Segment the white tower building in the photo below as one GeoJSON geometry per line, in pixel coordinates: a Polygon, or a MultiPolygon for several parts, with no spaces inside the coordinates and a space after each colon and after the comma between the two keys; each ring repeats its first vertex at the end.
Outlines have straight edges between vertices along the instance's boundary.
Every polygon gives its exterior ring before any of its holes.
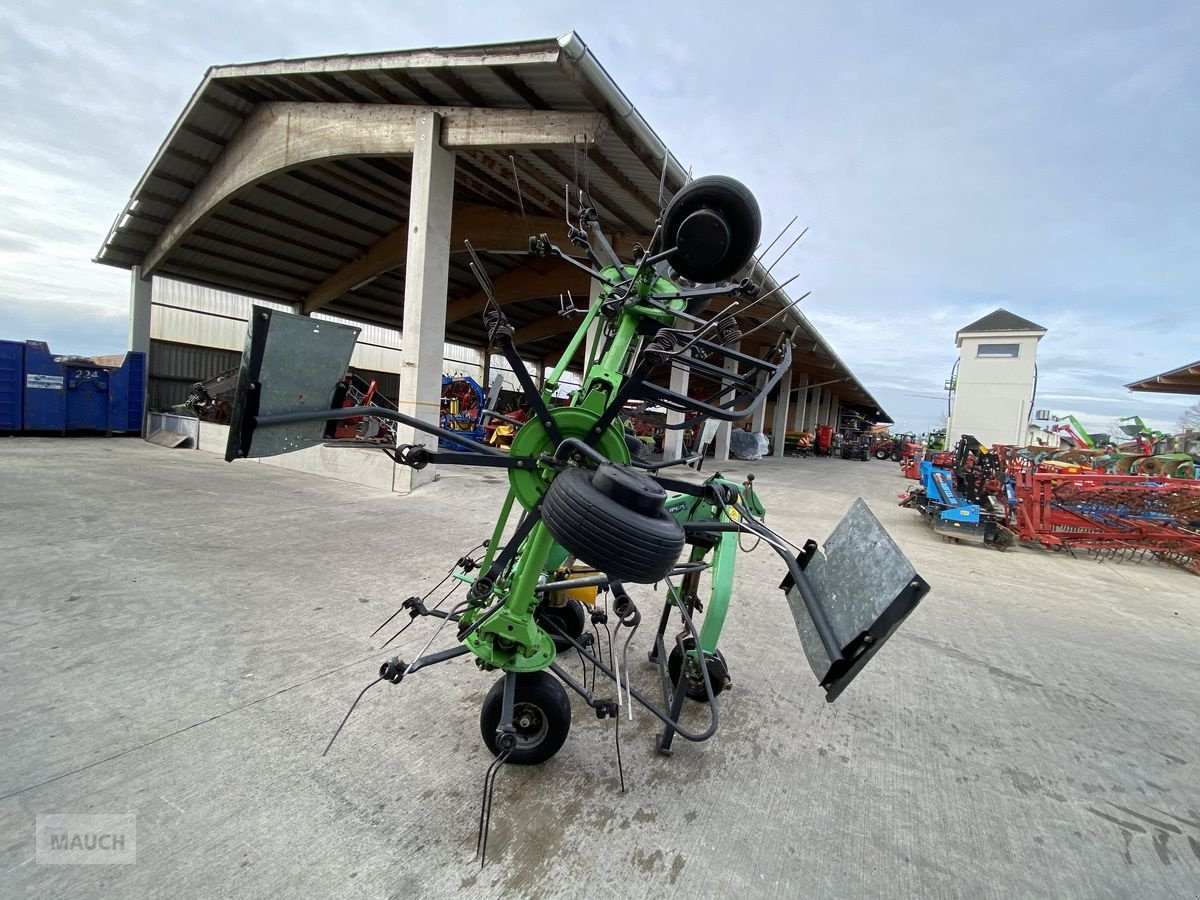
{"type": "Polygon", "coordinates": [[[985,445],[1000,444],[1025,445],[1036,377],[1036,354],[1038,341],[1047,333],[1045,328],[1004,309],[999,309],[960,329],[955,336],[960,353],[957,373],[952,385],[953,405],[947,428],[947,447],[952,447],[964,433],[973,435],[985,445]]]}

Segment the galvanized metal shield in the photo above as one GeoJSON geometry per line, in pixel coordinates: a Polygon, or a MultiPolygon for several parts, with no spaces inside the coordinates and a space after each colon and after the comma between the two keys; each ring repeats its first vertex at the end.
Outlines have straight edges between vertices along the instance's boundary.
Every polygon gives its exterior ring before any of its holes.
{"type": "Polygon", "coordinates": [[[326,421],[318,421],[256,427],[253,419],[279,414],[331,409],[335,389],[345,376],[360,329],[352,326],[291,314],[256,306],[250,322],[237,385],[226,456],[227,460],[243,457],[269,457],[324,442],[326,421]]]}
{"type": "Polygon", "coordinates": [[[786,595],[808,662],[827,692],[827,700],[835,699],[929,590],[928,586],[860,497],[858,498],[825,543],[809,561],[803,573],[829,623],[845,660],[838,664],[825,649],[797,587],[791,585],[786,595]]]}

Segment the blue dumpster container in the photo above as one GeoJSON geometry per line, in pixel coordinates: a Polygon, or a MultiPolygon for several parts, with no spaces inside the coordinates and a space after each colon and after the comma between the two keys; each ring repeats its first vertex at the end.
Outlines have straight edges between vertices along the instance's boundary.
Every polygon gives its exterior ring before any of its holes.
{"type": "Polygon", "coordinates": [[[55,432],[83,431],[104,432],[141,432],[146,377],[144,353],[127,353],[119,367],[89,358],[53,355],[44,342],[28,341],[23,344],[4,340],[0,345],[0,430],[55,432]]]}
{"type": "Polygon", "coordinates": [[[9,341],[0,341],[0,431],[20,431],[23,427],[24,366],[25,345],[19,342],[9,341]]]}
{"type": "Polygon", "coordinates": [[[109,414],[110,430],[121,432],[141,432],[143,422],[146,387],[146,354],[129,352],[126,356],[124,363],[121,367],[112,371],[111,376],[109,396],[110,410],[109,414]]]}
{"type": "Polygon", "coordinates": [[[65,432],[67,407],[64,375],[62,363],[52,355],[43,343],[40,347],[34,342],[27,342],[25,356],[25,385],[23,431],[48,431],[65,432]]]}

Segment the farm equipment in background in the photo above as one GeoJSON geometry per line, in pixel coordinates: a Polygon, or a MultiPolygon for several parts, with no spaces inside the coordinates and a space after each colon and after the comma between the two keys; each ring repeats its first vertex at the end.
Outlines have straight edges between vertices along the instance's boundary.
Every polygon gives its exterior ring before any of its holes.
{"type": "Polygon", "coordinates": [[[529,418],[528,410],[521,408],[517,408],[503,414],[493,414],[488,417],[484,426],[486,434],[485,443],[494,447],[506,449],[510,446],[515,434],[529,418]]]}
{"type": "Polygon", "coordinates": [[[1061,435],[1075,448],[1093,448],[1095,443],[1090,435],[1074,416],[1067,416],[1053,426],[1052,431],[1061,435]]]}
{"type": "Polygon", "coordinates": [[[841,458],[847,460],[852,459],[866,461],[870,458],[870,436],[864,432],[855,434],[845,434],[841,435],[840,452],[841,458]]]}
{"type": "Polygon", "coordinates": [[[832,456],[833,446],[834,430],[832,425],[818,425],[816,429],[816,435],[814,447],[814,455],[819,456],[832,456]]]}
{"type": "MultiPolygon", "coordinates": [[[[357,416],[340,420],[334,425],[332,437],[338,440],[357,440],[367,442],[394,445],[397,439],[393,421],[376,416],[357,416]]],[[[368,381],[354,373],[347,373],[339,385],[340,403],[343,408],[355,408],[376,407],[392,411],[396,411],[396,405],[378,392],[376,380],[368,381]]]]}
{"type": "Polygon", "coordinates": [[[1015,536],[1005,525],[1005,507],[995,498],[1000,489],[1000,465],[998,457],[971,435],[964,435],[951,453],[934,453],[919,463],[920,484],[901,497],[900,506],[918,509],[944,541],[968,541],[987,544],[1002,550],[1012,545],[1015,536]]]}
{"type": "Polygon", "coordinates": [[[1179,446],[1178,439],[1148,429],[1134,416],[1135,426],[1121,426],[1134,440],[1114,446],[1111,442],[1103,446],[1080,446],[1063,449],[1033,447],[1017,449],[1012,451],[1044,470],[1055,468],[1067,475],[1067,467],[1073,467],[1076,472],[1092,471],[1103,474],[1126,475],[1183,479],[1197,478],[1198,462],[1197,456],[1187,452],[1169,450],[1172,445],[1179,446]]]}
{"type": "MultiPolygon", "coordinates": [[[[442,376],[440,415],[440,424],[443,429],[460,435],[466,440],[479,442],[489,437],[487,424],[497,405],[504,380],[502,373],[495,376],[489,392],[485,394],[483,387],[472,377],[459,374],[442,376]]],[[[448,449],[466,451],[470,446],[442,436],[438,444],[448,449]]]]}
{"type": "Polygon", "coordinates": [[[1114,455],[1096,447],[1054,452],[1039,447],[1021,448],[999,445],[988,450],[966,435],[952,453],[933,453],[919,463],[921,485],[902,495],[900,505],[921,510],[945,538],[979,539],[1003,550],[1015,540],[1053,550],[1083,550],[1102,558],[1155,558],[1200,575],[1200,482],[1179,472],[1195,472],[1195,460],[1183,453],[1154,456],[1114,455]]]}
{"type": "Polygon", "coordinates": [[[913,436],[904,436],[905,438],[900,449],[899,463],[901,472],[904,477],[913,480],[920,480],[920,462],[930,453],[940,453],[945,451],[927,451],[923,443],[918,440],[913,436]]]}
{"type": "MultiPolygon", "coordinates": [[[[890,460],[894,462],[901,462],[910,448],[922,449],[923,445],[916,435],[911,433],[902,433],[893,435],[890,450],[890,460]]],[[[883,459],[886,457],[881,457],[877,456],[877,458],[883,459]]]]}
{"type": "Polygon", "coordinates": [[[871,455],[878,460],[890,460],[896,462],[902,462],[906,445],[910,442],[916,442],[916,436],[908,433],[894,434],[886,434],[873,437],[870,449],[871,455]]]}
{"type": "Polygon", "coordinates": [[[887,434],[874,437],[870,448],[870,452],[873,457],[880,460],[885,460],[891,458],[894,444],[893,437],[887,434]]]}
{"type": "Polygon", "coordinates": [[[810,432],[790,432],[785,435],[785,443],[784,456],[807,457],[811,456],[813,451],[814,435],[810,432]]]}
{"type": "Polygon", "coordinates": [[[1021,541],[1039,544],[1049,549],[1083,550],[1101,557],[1151,557],[1200,575],[1200,482],[1192,478],[1166,477],[1162,475],[1112,474],[1092,469],[1065,473],[1054,465],[1060,460],[1037,460],[1034,454],[1016,447],[997,448],[1005,464],[1008,522],[1021,541]]]}
{"type": "Polygon", "coordinates": [[[191,386],[188,396],[183,405],[199,419],[203,421],[220,424],[228,424],[232,407],[230,402],[223,396],[232,394],[237,385],[241,365],[222,372],[207,380],[195,383],[191,386]]]}

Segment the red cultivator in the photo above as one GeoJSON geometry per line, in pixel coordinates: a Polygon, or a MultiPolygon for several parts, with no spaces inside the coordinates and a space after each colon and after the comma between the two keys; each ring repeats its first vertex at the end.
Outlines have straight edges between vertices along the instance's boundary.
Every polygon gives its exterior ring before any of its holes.
{"type": "Polygon", "coordinates": [[[1005,458],[1008,479],[1005,491],[1008,511],[1007,525],[1022,541],[1039,543],[1049,548],[1083,549],[1104,556],[1151,556],[1200,575],[1200,481],[1085,472],[1073,474],[1039,470],[1030,460],[1011,454],[1011,448],[996,448],[1005,458]]]}

